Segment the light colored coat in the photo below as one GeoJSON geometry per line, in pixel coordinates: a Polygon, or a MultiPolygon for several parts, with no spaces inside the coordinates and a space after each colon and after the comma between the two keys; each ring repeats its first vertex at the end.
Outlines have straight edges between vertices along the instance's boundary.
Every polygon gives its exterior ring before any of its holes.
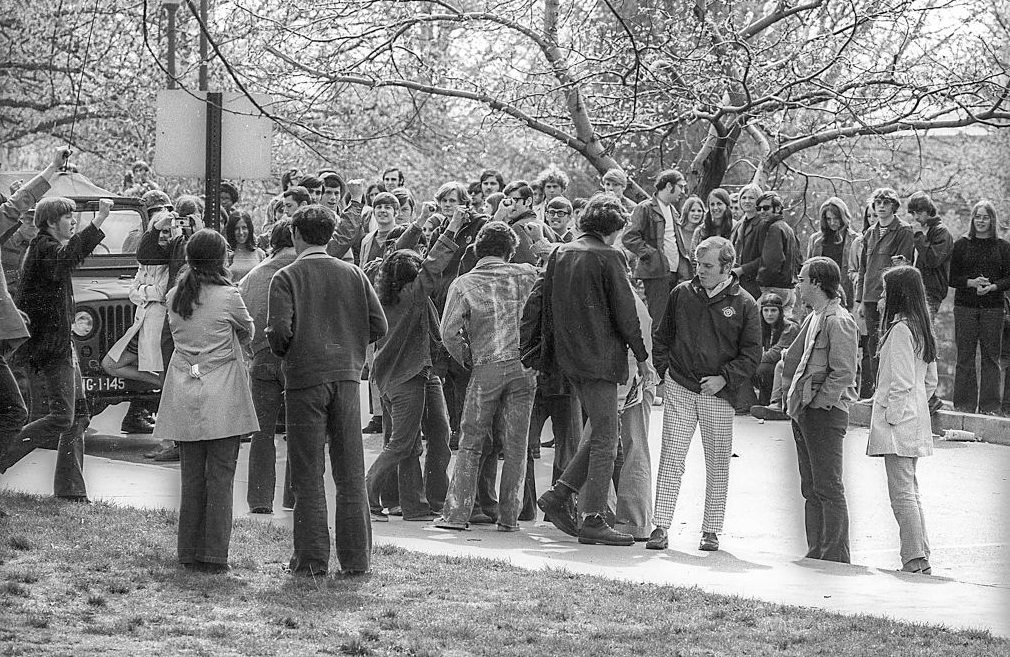
{"type": "Polygon", "coordinates": [[[937,387],[937,370],[935,361],[928,364],[916,354],[912,332],[905,321],[897,321],[887,331],[881,346],[876,391],[874,395],[867,451],[868,456],[880,456],[890,454],[907,457],[931,456],[933,443],[928,401],[937,387]]]}
{"type": "Polygon", "coordinates": [[[178,286],[169,292],[167,300],[169,322],[176,348],[167,371],[154,435],[155,439],[181,441],[203,441],[251,433],[260,430],[250,390],[249,376],[242,345],[250,345],[255,325],[236,287],[222,285],[203,285],[191,318],[185,319],[170,310],[178,286]]]}
{"type": "Polygon", "coordinates": [[[136,335],[138,340],[138,370],[145,372],[159,373],[165,370],[161,346],[163,329],[167,311],[165,300],[168,285],[169,273],[168,265],[140,265],[132,283],[129,294],[130,299],[137,307],[134,322],[109,351],[110,358],[118,362],[127,346],[136,335]]]}
{"type": "MultiPolygon", "coordinates": [[[[794,418],[807,406],[823,409],[837,407],[848,412],[851,403],[855,401],[856,367],[858,348],[857,326],[850,313],[840,305],[840,299],[831,299],[824,311],[813,338],[811,354],[791,396],[787,400],[788,413],[794,418]]],[[[809,313],[805,319],[798,334],[782,357],[783,367],[783,391],[789,391],[806,347],[807,338],[814,313],[809,313]]]]}

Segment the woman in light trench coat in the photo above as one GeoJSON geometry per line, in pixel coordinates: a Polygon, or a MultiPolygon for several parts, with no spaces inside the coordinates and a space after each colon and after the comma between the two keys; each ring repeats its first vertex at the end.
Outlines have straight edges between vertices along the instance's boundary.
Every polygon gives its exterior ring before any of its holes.
{"type": "Polygon", "coordinates": [[[932,435],[928,401],[937,386],[936,347],[920,272],[912,266],[900,266],[884,272],[884,307],[881,325],[884,332],[880,343],[877,387],[874,396],[867,454],[884,458],[890,501],[899,529],[902,571],[931,575],[930,551],[916,473],[917,458],[932,455],[932,435]]]}
{"type": "Polygon", "coordinates": [[[244,348],[248,350],[255,325],[237,289],[230,283],[225,263],[227,247],[224,237],[208,228],[195,233],[186,245],[186,266],[167,298],[168,316],[175,347],[167,372],[154,437],[180,443],[182,491],[179,516],[178,559],[185,568],[216,573],[226,571],[232,522],[233,483],[241,435],[259,430],[251,393],[244,348]]]}

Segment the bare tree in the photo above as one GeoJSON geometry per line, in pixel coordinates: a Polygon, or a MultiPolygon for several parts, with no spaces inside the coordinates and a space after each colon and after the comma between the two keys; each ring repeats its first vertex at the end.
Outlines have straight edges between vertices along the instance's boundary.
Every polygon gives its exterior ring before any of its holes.
{"type": "MultiPolygon", "coordinates": [[[[761,179],[791,164],[797,154],[816,147],[864,137],[880,138],[911,130],[983,124],[1004,127],[1009,122],[1007,64],[990,45],[1001,26],[998,5],[980,0],[773,0],[764,4],[712,1],[636,3],[507,0],[503,2],[351,0],[303,7],[283,17],[260,1],[237,2],[234,17],[247,16],[244,47],[274,56],[273,66],[257,57],[260,69],[290,80],[289,90],[329,89],[336,96],[356,87],[403,92],[402,112],[412,114],[423,97],[444,97],[502,116],[565,144],[601,172],[630,160],[624,149],[648,150],[681,149],[694,153],[689,166],[695,190],[703,195],[720,183],[730,167],[750,165],[750,177],[761,179]],[[755,155],[733,162],[734,149],[744,141],[755,155]]],[[[247,72],[267,87],[269,79],[247,72]]]]}

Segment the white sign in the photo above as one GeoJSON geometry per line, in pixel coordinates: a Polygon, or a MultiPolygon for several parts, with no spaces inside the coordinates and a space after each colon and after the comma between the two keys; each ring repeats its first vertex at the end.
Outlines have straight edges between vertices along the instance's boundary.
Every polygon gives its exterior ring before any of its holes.
{"type": "MultiPolygon", "coordinates": [[[[204,178],[206,170],[206,92],[193,92],[178,90],[159,90],[157,101],[157,127],[155,161],[154,166],[159,175],[204,178]]],[[[271,169],[272,121],[261,114],[244,94],[224,91],[222,106],[222,179],[272,179],[271,169]]],[[[269,107],[273,98],[263,94],[252,94],[261,107],[269,107]]]]}

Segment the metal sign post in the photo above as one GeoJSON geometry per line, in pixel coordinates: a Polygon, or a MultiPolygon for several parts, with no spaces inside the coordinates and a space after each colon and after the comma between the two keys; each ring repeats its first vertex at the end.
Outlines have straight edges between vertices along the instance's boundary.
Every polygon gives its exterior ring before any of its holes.
{"type": "Polygon", "coordinates": [[[205,206],[204,218],[205,225],[219,231],[223,229],[221,222],[220,192],[221,186],[221,135],[223,94],[219,92],[208,92],[207,97],[206,138],[205,206]]]}

